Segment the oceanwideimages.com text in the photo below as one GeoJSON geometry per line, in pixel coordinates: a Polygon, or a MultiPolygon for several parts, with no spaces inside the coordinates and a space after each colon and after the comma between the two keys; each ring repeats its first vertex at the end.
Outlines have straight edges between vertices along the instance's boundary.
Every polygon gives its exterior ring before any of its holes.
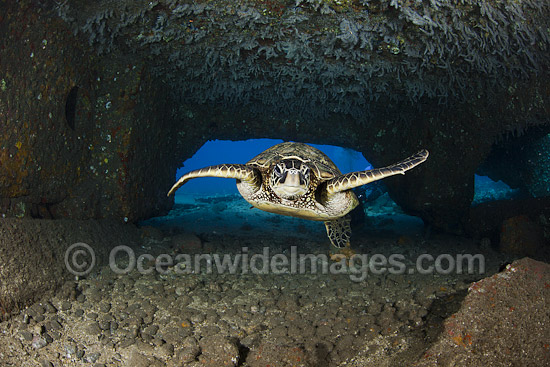
{"type": "MultiPolygon", "coordinates": [[[[289,252],[272,254],[269,247],[264,247],[262,253],[249,253],[248,247],[243,247],[239,253],[229,254],[206,253],[202,254],[162,254],[154,256],[150,254],[136,255],[133,249],[128,246],[117,246],[111,250],[109,258],[109,268],[117,274],[127,274],[135,270],[145,275],[155,272],[162,274],[231,274],[347,274],[352,281],[362,281],[369,275],[393,274],[397,275],[412,274],[481,274],[485,274],[485,257],[481,254],[442,254],[434,255],[427,253],[419,255],[413,259],[408,259],[404,254],[357,254],[347,257],[342,255],[310,254],[299,253],[296,246],[291,247],[289,252]]],[[[65,255],[65,260],[68,270],[77,275],[87,274],[95,264],[95,256],[91,247],[87,244],[79,243],[70,247],[65,255]]]]}

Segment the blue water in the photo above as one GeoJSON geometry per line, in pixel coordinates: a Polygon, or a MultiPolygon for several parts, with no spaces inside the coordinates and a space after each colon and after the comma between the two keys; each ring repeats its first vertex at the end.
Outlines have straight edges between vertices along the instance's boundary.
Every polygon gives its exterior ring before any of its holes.
{"type": "Polygon", "coordinates": [[[475,175],[475,195],[473,200],[472,205],[477,205],[481,203],[486,202],[498,200],[507,200],[511,199],[515,197],[519,194],[519,190],[510,188],[508,185],[501,181],[494,181],[490,178],[486,176],[475,175]]]}
{"type": "MultiPolygon", "coordinates": [[[[273,139],[253,139],[244,141],[235,141],[217,140],[209,141],[202,146],[194,155],[183,163],[183,167],[177,170],[176,179],[178,179],[184,174],[190,171],[212,165],[224,163],[245,163],[258,154],[270,147],[284,141],[273,139]]],[[[370,166],[369,162],[364,158],[362,154],[356,151],[335,146],[325,145],[309,144],[324,152],[337,166],[344,173],[365,169],[370,166]]],[[[237,193],[237,191],[234,179],[213,178],[201,178],[190,181],[179,189],[177,194],[202,194],[206,195],[213,194],[230,194],[237,193]]]]}

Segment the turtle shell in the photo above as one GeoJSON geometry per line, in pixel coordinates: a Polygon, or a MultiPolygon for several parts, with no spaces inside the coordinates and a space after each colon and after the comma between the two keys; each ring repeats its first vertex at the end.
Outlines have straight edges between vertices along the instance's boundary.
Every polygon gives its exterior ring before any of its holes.
{"type": "Polygon", "coordinates": [[[319,181],[326,181],[342,174],[329,157],[319,150],[307,144],[294,142],[284,142],[267,149],[250,160],[247,165],[254,167],[265,173],[273,164],[285,159],[297,159],[307,164],[314,173],[319,181]]]}

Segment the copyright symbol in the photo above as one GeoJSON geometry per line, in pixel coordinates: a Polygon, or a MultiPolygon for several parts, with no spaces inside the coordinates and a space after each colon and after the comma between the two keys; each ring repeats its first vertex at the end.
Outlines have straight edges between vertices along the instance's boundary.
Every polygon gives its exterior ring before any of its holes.
{"type": "Polygon", "coordinates": [[[86,275],[91,272],[96,262],[95,253],[93,249],[86,243],[79,242],[73,244],[66,250],[64,259],[67,270],[74,275],[81,276],[86,275]]]}

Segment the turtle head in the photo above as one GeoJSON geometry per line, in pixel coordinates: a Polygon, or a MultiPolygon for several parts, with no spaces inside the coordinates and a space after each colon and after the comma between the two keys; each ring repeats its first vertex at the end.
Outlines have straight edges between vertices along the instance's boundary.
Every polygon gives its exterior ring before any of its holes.
{"type": "Polygon", "coordinates": [[[272,167],[270,178],[270,185],[276,195],[283,199],[294,200],[307,192],[310,184],[310,168],[305,164],[299,160],[295,159],[287,159],[279,162],[272,167]]]}

